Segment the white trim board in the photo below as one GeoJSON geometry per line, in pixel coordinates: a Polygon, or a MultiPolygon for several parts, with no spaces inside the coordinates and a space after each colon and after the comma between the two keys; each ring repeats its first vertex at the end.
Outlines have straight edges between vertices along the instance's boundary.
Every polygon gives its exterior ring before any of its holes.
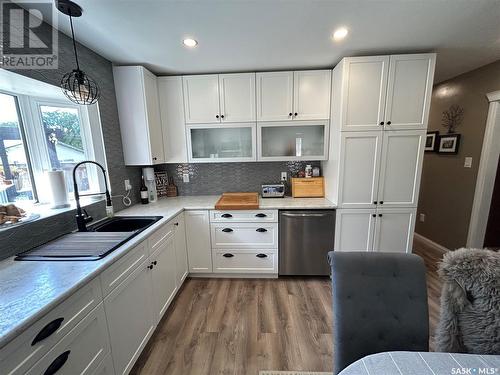
{"type": "Polygon", "coordinates": [[[481,248],[483,247],[489,213],[495,180],[500,148],[498,141],[500,137],[500,90],[486,94],[490,103],[481,153],[478,173],[475,190],[472,210],[469,224],[467,240],[467,247],[472,248],[481,248]]]}
{"type": "Polygon", "coordinates": [[[448,252],[451,251],[447,248],[431,240],[430,239],[415,232],[414,235],[414,242],[419,242],[425,245],[426,246],[431,248],[443,254],[448,252]]]}

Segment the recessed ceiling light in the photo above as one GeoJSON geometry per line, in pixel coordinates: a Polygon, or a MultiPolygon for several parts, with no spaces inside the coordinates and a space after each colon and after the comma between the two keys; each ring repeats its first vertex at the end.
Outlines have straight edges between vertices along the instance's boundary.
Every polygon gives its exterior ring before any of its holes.
{"type": "Polygon", "coordinates": [[[337,41],[339,41],[343,39],[347,36],[348,32],[347,28],[343,27],[336,29],[333,34],[333,39],[337,41]]]}
{"type": "Polygon", "coordinates": [[[183,44],[188,47],[195,47],[198,43],[195,39],[189,38],[187,38],[183,40],[183,44]]]}

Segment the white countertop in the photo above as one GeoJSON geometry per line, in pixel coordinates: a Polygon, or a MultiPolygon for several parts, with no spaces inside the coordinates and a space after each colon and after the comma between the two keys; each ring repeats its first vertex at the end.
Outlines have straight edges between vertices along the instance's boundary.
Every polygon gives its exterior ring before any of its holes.
{"type": "MultiPolygon", "coordinates": [[[[165,223],[184,210],[198,210],[213,209],[220,196],[216,196],[187,196],[162,199],[155,203],[144,205],[139,204],[118,212],[116,216],[153,215],[164,216],[161,220],[142,232],[101,260],[95,261],[14,261],[14,256],[0,262],[0,348],[5,345],[62,301],[91,280],[165,223]]],[[[330,209],[335,208],[334,204],[323,198],[268,198],[260,199],[260,209],[330,209]]]]}

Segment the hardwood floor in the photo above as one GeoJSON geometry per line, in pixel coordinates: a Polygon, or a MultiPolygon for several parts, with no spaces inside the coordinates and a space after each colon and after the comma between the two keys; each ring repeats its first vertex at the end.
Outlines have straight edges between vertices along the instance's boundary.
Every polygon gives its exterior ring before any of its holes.
{"type": "MultiPolygon", "coordinates": [[[[273,370],[332,371],[332,328],[331,287],[329,279],[313,279],[282,278],[278,279],[188,279],[137,362],[131,373],[145,375],[159,374],[172,375],[224,374],[258,375],[259,370],[273,370]]],[[[442,255],[422,248],[417,248],[413,251],[423,257],[427,267],[427,275],[431,339],[431,351],[433,347],[433,337],[439,314],[440,283],[436,273],[436,265],[442,255]]]]}

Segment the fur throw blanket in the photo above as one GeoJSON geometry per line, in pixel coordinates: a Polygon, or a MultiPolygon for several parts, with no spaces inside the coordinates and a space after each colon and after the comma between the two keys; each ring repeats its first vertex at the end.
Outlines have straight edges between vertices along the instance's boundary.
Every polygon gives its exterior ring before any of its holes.
{"type": "Polygon", "coordinates": [[[500,252],[481,249],[469,249],[464,248],[446,253],[439,267],[439,274],[444,282],[442,289],[440,321],[436,333],[436,350],[444,352],[486,354],[500,354],[500,252]]]}

